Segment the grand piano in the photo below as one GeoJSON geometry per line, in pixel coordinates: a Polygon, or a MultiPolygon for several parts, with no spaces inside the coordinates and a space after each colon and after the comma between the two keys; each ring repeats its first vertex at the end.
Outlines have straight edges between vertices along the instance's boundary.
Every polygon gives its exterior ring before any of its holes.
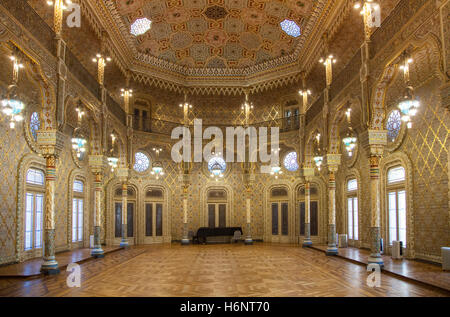
{"type": "Polygon", "coordinates": [[[206,243],[207,241],[207,237],[228,236],[232,237],[233,235],[234,237],[234,232],[237,231],[241,232],[241,235],[243,235],[243,232],[241,227],[230,227],[214,228],[202,227],[198,229],[196,237],[193,237],[197,239],[199,243],[206,243]]]}

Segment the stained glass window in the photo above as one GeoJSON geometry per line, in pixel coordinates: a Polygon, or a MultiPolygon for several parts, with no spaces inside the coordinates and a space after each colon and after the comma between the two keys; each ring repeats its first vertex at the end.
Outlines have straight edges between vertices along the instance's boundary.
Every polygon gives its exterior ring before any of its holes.
{"type": "Polygon", "coordinates": [[[134,170],[138,172],[143,172],[147,170],[149,168],[150,164],[149,158],[145,154],[141,152],[137,152],[135,155],[135,159],[134,170]]]}
{"type": "Polygon", "coordinates": [[[295,152],[290,152],[285,156],[284,163],[284,167],[289,171],[294,172],[298,170],[299,168],[299,166],[297,160],[297,153],[295,152]]]}
{"type": "Polygon", "coordinates": [[[40,124],[39,115],[37,112],[33,112],[30,119],[30,128],[32,135],[36,141],[37,138],[37,132],[40,128],[40,124]]]}
{"type": "Polygon", "coordinates": [[[301,31],[299,26],[293,21],[289,20],[286,19],[280,23],[280,25],[283,31],[287,34],[293,37],[298,37],[301,35],[301,31]]]}
{"type": "Polygon", "coordinates": [[[131,26],[131,31],[130,31],[134,36],[138,36],[146,33],[151,27],[152,22],[149,19],[145,18],[139,18],[141,19],[137,19],[131,26]]]}
{"type": "Polygon", "coordinates": [[[214,157],[210,159],[208,163],[208,169],[211,173],[214,165],[218,164],[221,168],[221,172],[223,173],[226,171],[226,167],[227,167],[226,163],[222,157],[214,157]]]}
{"type": "Polygon", "coordinates": [[[388,137],[388,138],[391,142],[395,141],[398,136],[400,132],[402,120],[401,119],[401,115],[400,111],[396,110],[395,110],[390,113],[390,114],[387,121],[386,126],[388,137]]]}

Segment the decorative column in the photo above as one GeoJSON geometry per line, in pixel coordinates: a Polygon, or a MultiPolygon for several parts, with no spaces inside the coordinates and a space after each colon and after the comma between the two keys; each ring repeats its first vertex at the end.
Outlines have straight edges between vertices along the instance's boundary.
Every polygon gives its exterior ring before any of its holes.
{"type": "Polygon", "coordinates": [[[181,243],[184,247],[185,246],[190,244],[190,242],[188,234],[188,189],[189,185],[187,182],[183,187],[183,237],[181,243]]]}
{"type": "Polygon", "coordinates": [[[381,218],[381,208],[380,183],[379,179],[380,175],[379,164],[380,159],[383,153],[384,148],[387,143],[387,130],[368,130],[367,133],[370,149],[370,156],[369,160],[370,166],[370,201],[371,223],[370,233],[371,247],[371,253],[368,259],[368,264],[377,264],[383,267],[384,265],[380,252],[380,244],[381,234],[380,230],[381,218]]]}
{"type": "Polygon", "coordinates": [[[304,236],[303,247],[308,247],[312,245],[311,235],[310,230],[310,184],[311,180],[314,175],[314,168],[306,167],[305,169],[304,167],[305,185],[305,221],[304,236]]]}
{"type": "Polygon", "coordinates": [[[104,252],[101,245],[101,232],[103,209],[102,211],[103,184],[102,184],[104,172],[104,169],[107,165],[106,158],[102,155],[89,155],[89,165],[94,176],[94,187],[95,191],[94,196],[94,249],[92,250],[91,255],[96,258],[104,258],[104,252]]]}
{"type": "Polygon", "coordinates": [[[244,163],[244,166],[248,166],[248,168],[243,168],[246,170],[246,174],[244,176],[245,180],[244,181],[246,184],[246,217],[247,235],[245,241],[245,245],[253,245],[252,233],[251,228],[251,200],[252,186],[254,179],[254,174],[253,176],[250,172],[250,168],[249,167],[250,163],[244,163]]]}
{"type": "Polygon", "coordinates": [[[336,187],[335,174],[337,171],[341,161],[341,154],[327,154],[327,162],[329,174],[329,180],[328,184],[329,194],[328,217],[328,246],[326,252],[327,255],[337,255],[338,253],[336,237],[336,187]]]}
{"type": "Polygon", "coordinates": [[[125,247],[126,248],[129,246],[127,234],[127,208],[128,186],[128,168],[122,168],[124,167],[117,169],[117,175],[120,180],[121,180],[122,184],[122,231],[122,239],[120,245],[121,247],[125,247]]]}
{"type": "Polygon", "coordinates": [[[56,167],[57,159],[63,147],[64,136],[59,131],[53,130],[47,130],[45,131],[38,131],[37,136],[37,141],[42,151],[42,155],[46,158],[45,191],[44,222],[44,249],[43,262],[41,268],[42,273],[51,275],[60,273],[55,256],[55,197],[56,167]]]}

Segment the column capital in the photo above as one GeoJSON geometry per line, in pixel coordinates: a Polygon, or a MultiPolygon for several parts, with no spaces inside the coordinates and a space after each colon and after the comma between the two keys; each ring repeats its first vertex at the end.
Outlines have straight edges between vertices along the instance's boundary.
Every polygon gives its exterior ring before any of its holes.
{"type": "Polygon", "coordinates": [[[327,154],[327,167],[330,172],[337,172],[338,169],[341,163],[341,154],[327,154]]]}
{"type": "Polygon", "coordinates": [[[129,170],[128,168],[120,167],[122,168],[117,168],[116,172],[116,176],[123,182],[127,182],[129,174],[129,170]]]}
{"type": "Polygon", "coordinates": [[[44,157],[52,157],[50,156],[58,157],[62,150],[64,145],[64,135],[57,130],[43,130],[37,132],[37,141],[38,145],[41,150],[44,157]]]}
{"type": "Polygon", "coordinates": [[[361,141],[360,143],[363,148],[367,149],[371,156],[383,156],[384,149],[387,144],[387,130],[373,130],[369,129],[360,135],[361,137],[361,141]]]}
{"type": "Polygon", "coordinates": [[[99,173],[102,174],[104,173],[108,165],[106,156],[102,155],[89,155],[89,166],[92,172],[92,173],[97,174],[99,173]]]}

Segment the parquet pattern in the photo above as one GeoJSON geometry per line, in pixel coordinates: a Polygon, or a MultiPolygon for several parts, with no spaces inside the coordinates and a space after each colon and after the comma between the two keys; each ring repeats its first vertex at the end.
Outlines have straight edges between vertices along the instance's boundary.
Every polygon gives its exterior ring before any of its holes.
{"type": "Polygon", "coordinates": [[[364,267],[332,257],[327,257],[319,252],[294,246],[259,244],[250,247],[239,244],[235,245],[204,245],[184,247],[176,245],[167,245],[140,247],[115,252],[104,258],[81,264],[82,274],[81,288],[70,289],[66,285],[67,273],[63,272],[60,276],[42,278],[29,281],[16,281],[0,280],[0,296],[62,296],[71,297],[112,296],[157,297],[161,296],[180,297],[206,296],[241,297],[263,296],[274,297],[288,296],[292,297],[309,296],[365,296],[369,297],[382,296],[449,296],[447,294],[405,282],[382,274],[381,288],[371,288],[366,285],[367,272],[364,267]]]}

